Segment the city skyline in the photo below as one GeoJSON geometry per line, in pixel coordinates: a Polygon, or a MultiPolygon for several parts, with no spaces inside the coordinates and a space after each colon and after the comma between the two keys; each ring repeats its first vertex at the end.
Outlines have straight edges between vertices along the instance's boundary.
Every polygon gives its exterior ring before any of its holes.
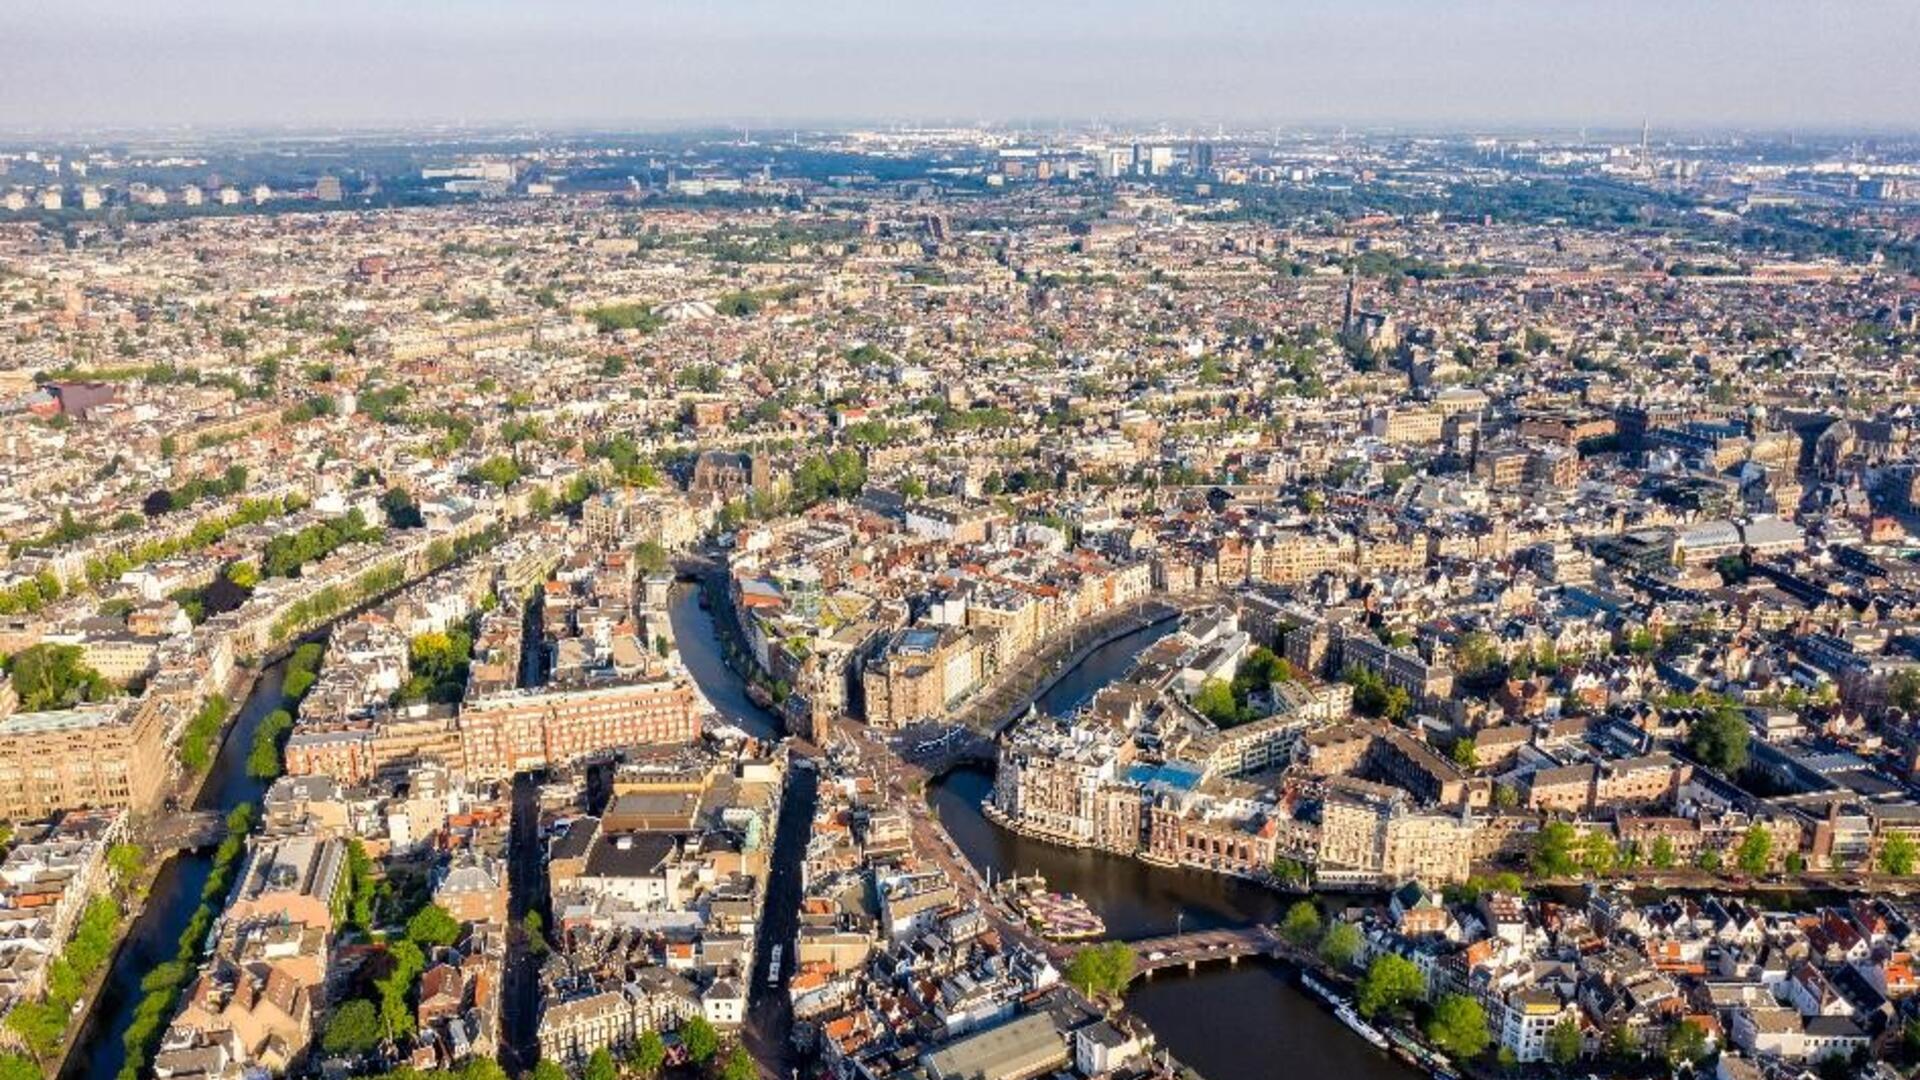
{"type": "Polygon", "coordinates": [[[495,2],[411,5],[403,14],[358,1],[324,6],[156,3],[131,12],[91,0],[20,21],[0,49],[0,129],[201,126],[352,127],[432,124],[674,127],[721,122],[1125,120],[1431,127],[1654,126],[1692,129],[1911,130],[1920,70],[1900,61],[1920,48],[1920,9],[1886,2],[1849,5],[1841,19],[1830,4],[1514,4],[1484,0],[1438,6],[1376,0],[1332,10],[1313,4],[1204,3],[1172,14],[1140,3],[973,4],[965,15],[857,0],[794,11],[756,0],[716,12],[680,5],[569,4],[547,9],[495,2]]]}

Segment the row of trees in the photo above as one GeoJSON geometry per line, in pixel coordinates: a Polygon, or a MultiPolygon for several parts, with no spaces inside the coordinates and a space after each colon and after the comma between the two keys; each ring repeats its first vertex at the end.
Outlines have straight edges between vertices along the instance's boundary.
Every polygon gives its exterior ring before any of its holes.
{"type": "Polygon", "coordinates": [[[271,781],[279,777],[284,770],[283,749],[285,738],[293,729],[295,711],[316,680],[322,649],[321,645],[310,643],[299,647],[287,661],[281,689],[281,706],[263,718],[256,728],[250,750],[247,765],[249,775],[262,781],[271,781]]]}
{"type": "MultiPolygon", "coordinates": [[[[1602,830],[1592,829],[1583,834],[1566,821],[1547,821],[1536,837],[1529,865],[1536,874],[1551,878],[1567,878],[1636,869],[1643,865],[1663,871],[1681,866],[1680,852],[1672,840],[1661,835],[1644,852],[1635,844],[1619,844],[1602,830]]],[[[1805,858],[1799,851],[1788,851],[1777,860],[1773,833],[1761,824],[1750,825],[1728,856],[1715,848],[1703,848],[1692,862],[1696,868],[1711,872],[1733,869],[1755,876],[1771,872],[1777,867],[1796,874],[1807,870],[1805,858]]],[[[1890,833],[1884,838],[1873,858],[1872,868],[1891,876],[1910,876],[1920,864],[1920,845],[1905,833],[1890,833]]]]}
{"type": "Polygon", "coordinates": [[[50,571],[42,571],[32,577],[0,589],[0,615],[30,614],[37,612],[60,598],[62,590],[59,578],[50,571]]]}
{"type": "Polygon", "coordinates": [[[122,916],[120,903],[111,896],[98,896],[88,903],[69,942],[48,966],[46,995],[40,1000],[17,1003],[4,1020],[9,1030],[18,1035],[35,1059],[42,1062],[53,1058],[61,1049],[75,1006],[90,983],[110,957],[122,916]]]}
{"type": "MultiPolygon", "coordinates": [[[[1485,1009],[1477,999],[1465,994],[1447,993],[1429,1003],[1425,978],[1417,966],[1398,954],[1382,953],[1369,963],[1356,982],[1355,1006],[1362,1016],[1403,1018],[1422,1013],[1420,1028],[1434,1045],[1457,1059],[1470,1060],[1484,1055],[1495,1045],[1485,1009]]],[[[1318,908],[1310,901],[1299,901],[1289,909],[1279,929],[1283,937],[1298,948],[1317,948],[1321,959],[1333,968],[1352,969],[1364,944],[1357,929],[1344,921],[1325,927],[1318,908]]],[[[1568,1020],[1549,1033],[1548,1055],[1556,1064],[1569,1065],[1581,1056],[1584,1037],[1578,1024],[1568,1020]]],[[[1497,1054],[1502,1065],[1514,1065],[1511,1052],[1503,1048],[1497,1054]]]]}
{"type": "MultiPolygon", "coordinates": [[[[346,587],[329,586],[291,603],[275,620],[270,629],[271,640],[280,642],[309,627],[330,619],[353,606],[398,588],[406,581],[405,569],[397,560],[364,572],[346,587]]],[[[496,525],[481,532],[454,540],[442,539],[431,542],[426,553],[427,572],[435,571],[478,550],[497,545],[503,536],[496,525]]]]}
{"type": "Polygon", "coordinates": [[[142,997],[123,1039],[125,1059],[116,1080],[138,1080],[147,1073],[150,1060],[185,988],[203,958],[203,948],[217,914],[223,904],[255,814],[251,804],[241,804],[227,816],[227,835],[215,852],[211,871],[203,887],[199,906],[179,936],[174,958],[153,968],[141,980],[142,997]]]}
{"type": "Polygon", "coordinates": [[[294,533],[275,536],[265,547],[262,558],[262,570],[269,577],[295,577],[303,566],[323,558],[345,545],[357,542],[375,542],[383,535],[380,529],[370,526],[357,508],[339,518],[307,526],[294,533]]]}
{"type": "MultiPolygon", "coordinates": [[[[751,1056],[737,1042],[722,1053],[722,1041],[717,1031],[702,1017],[696,1015],[685,1021],[675,1034],[689,1064],[718,1080],[754,1080],[759,1071],[751,1056]]],[[[650,1078],[660,1075],[668,1057],[667,1042],[660,1032],[647,1031],[626,1048],[618,1062],[609,1048],[597,1048],[589,1057],[581,1073],[582,1080],[617,1080],[624,1073],[650,1078]]],[[[528,1080],[569,1080],[566,1070],[556,1062],[542,1059],[528,1074],[528,1080]]]]}
{"type": "Polygon", "coordinates": [[[297,496],[281,498],[243,500],[232,512],[202,520],[184,535],[144,540],[127,548],[89,559],[84,568],[89,585],[97,588],[138,566],[189,551],[197,551],[218,543],[234,529],[276,519],[304,507],[305,500],[297,496]]]}
{"type": "Polygon", "coordinates": [[[203,771],[211,764],[218,734],[228,715],[230,704],[224,695],[216,693],[208,698],[196,712],[187,725],[177,752],[182,765],[191,773],[203,771]]]}
{"type": "Polygon", "coordinates": [[[240,494],[246,487],[248,472],[245,466],[236,463],[228,466],[220,476],[193,478],[172,489],[157,489],[143,499],[142,510],[150,519],[189,507],[205,499],[222,499],[240,494]]]}

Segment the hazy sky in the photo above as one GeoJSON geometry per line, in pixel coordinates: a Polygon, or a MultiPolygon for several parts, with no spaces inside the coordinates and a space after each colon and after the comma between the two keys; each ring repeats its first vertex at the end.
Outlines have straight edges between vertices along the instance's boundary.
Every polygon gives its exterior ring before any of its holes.
{"type": "Polygon", "coordinates": [[[424,121],[563,121],[666,125],[707,120],[1153,118],[1371,124],[1562,125],[1694,126],[1920,128],[1920,0],[948,0],[326,0],[0,0],[0,128],[56,130],[77,125],[384,124],[424,121]]]}

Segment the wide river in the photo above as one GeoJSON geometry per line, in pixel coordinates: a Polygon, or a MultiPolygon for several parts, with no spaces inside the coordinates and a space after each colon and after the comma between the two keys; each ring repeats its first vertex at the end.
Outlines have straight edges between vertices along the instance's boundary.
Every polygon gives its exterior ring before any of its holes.
{"type": "MultiPolygon", "coordinates": [[[[1130,1008],[1148,1022],[1166,1049],[1208,1080],[1272,1080],[1289,1077],[1353,1080],[1407,1080],[1418,1073],[1359,1039],[1296,986],[1283,964],[1244,960],[1239,966],[1211,965],[1191,974],[1169,970],[1137,983],[1127,998],[1130,1008]]],[[[1205,928],[1278,921],[1290,900],[1253,884],[1200,872],[1162,869],[1108,853],[1066,849],[1019,836],[988,821],[979,810],[993,779],[986,769],[957,770],[932,786],[928,798],[967,858],[997,876],[1040,872],[1054,888],[1079,894],[1105,919],[1110,935],[1127,939],[1205,928]]],[[[1097,651],[1038,701],[1041,710],[1057,715],[1071,711],[1126,670],[1136,654],[1173,627],[1164,623],[1119,640],[1097,651]]]]}

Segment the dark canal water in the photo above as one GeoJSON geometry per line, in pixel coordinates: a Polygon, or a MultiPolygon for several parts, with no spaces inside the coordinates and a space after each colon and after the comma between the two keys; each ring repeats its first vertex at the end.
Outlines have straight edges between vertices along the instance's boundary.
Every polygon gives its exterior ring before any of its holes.
{"type": "MultiPolygon", "coordinates": [[[[141,998],[140,981],[153,968],[174,958],[179,938],[199,904],[201,892],[212,869],[212,852],[184,852],[170,859],[157,876],[145,906],[113,962],[112,970],[64,1075],[89,1080],[113,1080],[125,1062],[123,1038],[141,998]]],[[[264,668],[229,731],[194,808],[228,811],[244,802],[258,802],[266,786],[247,774],[246,761],[258,722],[281,705],[285,660],[264,668]]]]}
{"type": "MultiPolygon", "coordinates": [[[[1294,985],[1288,969],[1276,963],[1243,961],[1239,967],[1209,966],[1192,974],[1165,971],[1135,985],[1127,1004],[1149,1024],[1167,1050],[1209,1080],[1272,1080],[1289,1077],[1353,1080],[1407,1080],[1418,1073],[1361,1040],[1294,985]]],[[[931,787],[928,798],[958,845],[975,865],[996,875],[1042,873],[1052,887],[1078,894],[1100,913],[1113,937],[1134,938],[1198,929],[1278,921],[1290,899],[1245,882],[1198,872],[1155,868],[1136,860],[1100,852],[1071,850],[1020,837],[987,821],[979,809],[993,782],[987,769],[969,768],[952,773],[931,787]]],[[[1173,629],[1171,622],[1126,637],[1098,651],[1039,700],[1041,710],[1058,715],[1072,710],[1127,669],[1137,652],[1173,629]]]]}
{"type": "Polygon", "coordinates": [[[726,664],[713,614],[699,603],[701,591],[696,585],[677,583],[671,594],[668,613],[680,657],[702,694],[724,722],[737,726],[758,737],[777,737],[780,733],[778,720],[747,697],[743,680],[726,664]]]}

